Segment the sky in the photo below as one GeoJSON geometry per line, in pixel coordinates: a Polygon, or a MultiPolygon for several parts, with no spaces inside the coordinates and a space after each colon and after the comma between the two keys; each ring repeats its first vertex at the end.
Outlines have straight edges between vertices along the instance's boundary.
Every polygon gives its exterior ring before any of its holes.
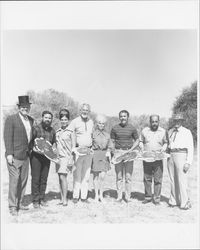
{"type": "Polygon", "coordinates": [[[3,67],[4,79],[2,87],[2,105],[11,105],[15,104],[17,100],[17,96],[25,94],[27,90],[42,91],[46,89],[52,88],[58,91],[64,92],[80,103],[85,102],[90,104],[94,112],[101,113],[108,115],[117,115],[121,109],[127,109],[132,115],[136,115],[156,113],[166,118],[170,116],[172,105],[176,98],[181,92],[183,88],[189,86],[193,81],[197,80],[197,35],[195,30],[18,30],[10,31],[4,31],[3,42],[3,67]]]}

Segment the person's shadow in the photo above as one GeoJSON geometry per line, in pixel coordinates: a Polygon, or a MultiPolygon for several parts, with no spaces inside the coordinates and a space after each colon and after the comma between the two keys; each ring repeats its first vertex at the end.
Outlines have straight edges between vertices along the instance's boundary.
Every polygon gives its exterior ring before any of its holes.
{"type": "MultiPolygon", "coordinates": [[[[55,192],[51,191],[45,195],[45,200],[48,201],[55,200],[59,200],[61,197],[59,192],[55,192]]],[[[103,196],[106,198],[110,198],[117,199],[117,190],[112,189],[108,189],[103,192],[103,196]]],[[[145,197],[144,193],[138,192],[131,192],[131,198],[139,201],[143,201],[145,197]]],[[[23,200],[23,204],[26,206],[30,205],[32,202],[32,198],[31,194],[27,194],[29,195],[25,195],[23,200]]],[[[95,197],[95,193],[94,189],[88,191],[88,198],[94,199],[95,197]]],[[[68,191],[67,194],[67,198],[70,200],[74,199],[73,198],[73,193],[72,191],[68,191]]],[[[169,203],[168,202],[168,198],[165,196],[161,195],[161,202],[169,203]]]]}
{"type": "MultiPolygon", "coordinates": [[[[117,199],[117,190],[112,189],[108,189],[103,192],[103,196],[106,198],[110,198],[117,199]]],[[[131,199],[135,199],[139,201],[143,201],[145,198],[145,194],[141,192],[131,192],[131,199]]],[[[92,190],[88,192],[88,198],[90,198],[94,199],[95,197],[95,192],[93,188],[92,190]]],[[[168,198],[165,196],[161,195],[161,202],[169,203],[168,202],[168,198]]]]}

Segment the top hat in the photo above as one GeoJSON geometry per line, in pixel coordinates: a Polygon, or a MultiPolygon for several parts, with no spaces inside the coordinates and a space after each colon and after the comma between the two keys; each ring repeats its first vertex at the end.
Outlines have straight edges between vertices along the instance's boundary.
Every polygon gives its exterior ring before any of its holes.
{"type": "Polygon", "coordinates": [[[31,104],[29,101],[29,96],[18,96],[18,102],[20,103],[16,104],[20,106],[22,105],[26,105],[31,104]]]}
{"type": "Polygon", "coordinates": [[[174,120],[184,120],[184,118],[182,114],[180,113],[176,114],[174,114],[172,118],[174,120]]]}

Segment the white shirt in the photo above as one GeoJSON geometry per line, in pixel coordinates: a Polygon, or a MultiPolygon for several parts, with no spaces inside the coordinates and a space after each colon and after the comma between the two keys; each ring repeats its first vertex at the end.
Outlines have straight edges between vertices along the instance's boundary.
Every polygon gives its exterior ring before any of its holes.
{"type": "Polygon", "coordinates": [[[170,129],[169,132],[169,145],[171,149],[176,149],[180,148],[181,149],[186,148],[187,150],[187,158],[186,163],[192,164],[193,156],[194,149],[193,138],[192,134],[190,130],[182,126],[180,126],[177,131],[178,132],[174,131],[174,128],[170,129]]]}
{"type": "Polygon", "coordinates": [[[70,125],[68,126],[68,130],[69,129],[75,132],[76,140],[79,146],[84,146],[88,147],[92,146],[92,135],[94,124],[92,120],[90,119],[87,121],[85,122],[80,116],[71,121],[70,125]]]}
{"type": "Polygon", "coordinates": [[[31,126],[28,118],[28,116],[26,120],[19,112],[19,115],[22,121],[25,128],[28,140],[28,142],[30,142],[31,136],[31,126]]]}

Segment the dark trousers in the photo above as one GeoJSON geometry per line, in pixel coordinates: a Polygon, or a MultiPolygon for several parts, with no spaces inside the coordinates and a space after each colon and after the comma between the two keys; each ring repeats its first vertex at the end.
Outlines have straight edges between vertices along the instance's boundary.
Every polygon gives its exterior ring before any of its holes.
{"type": "Polygon", "coordinates": [[[46,187],[47,185],[47,181],[49,170],[50,164],[50,160],[48,159],[44,156],[34,152],[33,151],[30,158],[31,170],[31,174],[32,178],[31,185],[31,191],[32,195],[33,203],[38,203],[43,200],[44,200],[45,196],[46,187]]]}
{"type": "Polygon", "coordinates": [[[157,202],[161,201],[160,200],[161,191],[163,172],[163,164],[162,160],[158,160],[158,161],[151,162],[147,162],[143,161],[144,177],[145,196],[145,199],[152,199],[152,179],[154,179],[154,191],[153,200],[157,202]]]}

